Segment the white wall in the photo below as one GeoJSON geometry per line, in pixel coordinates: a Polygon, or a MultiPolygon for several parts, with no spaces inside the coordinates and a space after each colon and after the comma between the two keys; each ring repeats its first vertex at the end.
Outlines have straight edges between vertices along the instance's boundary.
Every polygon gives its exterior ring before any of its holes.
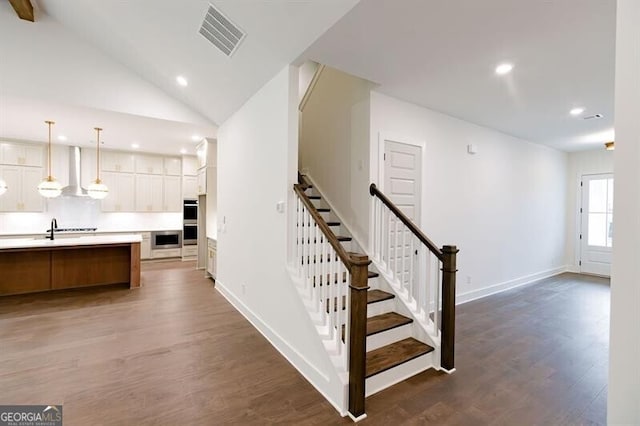
{"type": "Polygon", "coordinates": [[[292,186],[296,182],[297,134],[297,68],[286,67],[259,91],[239,110],[220,127],[218,135],[218,221],[224,221],[218,232],[217,254],[218,258],[216,288],[234,304],[310,382],[342,411],[343,407],[343,387],[332,366],[295,288],[287,268],[288,259],[287,251],[289,224],[295,216],[292,186]],[[287,214],[277,212],[276,204],[281,201],[287,201],[287,214]]]}
{"type": "Polygon", "coordinates": [[[369,96],[372,83],[326,67],[322,73],[301,115],[301,136],[299,158],[299,167],[301,171],[307,171],[323,194],[335,209],[340,218],[362,245],[368,244],[369,204],[368,188],[369,184],[369,96]]]}
{"type": "Polygon", "coordinates": [[[372,91],[371,98],[371,179],[380,186],[378,162],[379,134],[392,135],[396,139],[417,141],[424,150],[421,227],[437,245],[454,244],[461,250],[458,256],[458,301],[470,300],[506,288],[563,271],[565,264],[567,154],[541,145],[531,143],[372,91]],[[476,144],[479,153],[473,155],[467,154],[467,144],[476,144]]]}
{"type": "Polygon", "coordinates": [[[638,256],[640,252],[640,126],[640,52],[638,48],[640,41],[640,3],[636,0],[618,0],[617,5],[615,116],[616,146],[614,157],[615,166],[614,197],[615,222],[611,290],[611,322],[607,422],[612,425],[640,425],[640,369],[637,364],[640,359],[640,262],[638,256]]]}
{"type": "Polygon", "coordinates": [[[602,149],[569,153],[567,192],[567,223],[566,246],[566,257],[570,270],[577,272],[579,271],[579,260],[580,250],[578,237],[580,233],[580,217],[579,212],[581,201],[581,190],[580,183],[582,175],[596,174],[613,173],[613,151],[606,151],[603,145],[602,149]]]}

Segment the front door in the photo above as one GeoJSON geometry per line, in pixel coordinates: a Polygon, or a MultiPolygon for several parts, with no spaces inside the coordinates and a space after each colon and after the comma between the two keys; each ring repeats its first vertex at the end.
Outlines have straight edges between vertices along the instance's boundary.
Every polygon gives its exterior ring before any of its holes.
{"type": "Polygon", "coordinates": [[[606,276],[610,276],[612,249],[613,223],[613,174],[600,174],[596,175],[583,175],[582,181],[581,231],[580,238],[580,272],[606,276]]]}

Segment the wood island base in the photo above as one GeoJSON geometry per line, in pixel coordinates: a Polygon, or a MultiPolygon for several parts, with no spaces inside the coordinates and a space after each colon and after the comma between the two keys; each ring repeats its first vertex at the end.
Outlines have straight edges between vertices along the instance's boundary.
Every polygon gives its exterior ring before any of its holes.
{"type": "Polygon", "coordinates": [[[128,284],[130,288],[140,287],[140,242],[105,244],[73,246],[60,246],[10,249],[0,250],[0,295],[18,294],[72,288],[116,284],[128,284]]]}

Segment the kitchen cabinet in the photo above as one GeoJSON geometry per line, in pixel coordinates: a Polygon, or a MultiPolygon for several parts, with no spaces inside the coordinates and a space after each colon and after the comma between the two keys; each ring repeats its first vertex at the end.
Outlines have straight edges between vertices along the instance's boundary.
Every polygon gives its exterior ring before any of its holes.
{"type": "Polygon", "coordinates": [[[207,267],[206,269],[208,274],[215,280],[216,276],[216,271],[217,267],[216,263],[217,251],[217,246],[216,241],[212,239],[208,239],[207,262],[207,267]]]}
{"type": "Polygon", "coordinates": [[[203,141],[198,144],[196,148],[197,166],[198,169],[205,167],[206,167],[207,163],[207,159],[208,143],[205,138],[203,141]]]}
{"type": "Polygon", "coordinates": [[[10,166],[0,166],[0,176],[4,179],[7,184],[8,189],[0,198],[0,211],[7,212],[40,212],[44,211],[44,198],[37,192],[37,187],[44,177],[42,168],[38,167],[10,166]]]}
{"type": "Polygon", "coordinates": [[[182,167],[184,176],[197,176],[197,172],[199,167],[198,157],[190,156],[186,156],[182,158],[182,167]]]}
{"type": "Polygon", "coordinates": [[[151,174],[160,175],[164,173],[164,166],[163,157],[150,155],[135,155],[135,169],[136,173],[145,174],[151,174]]]}
{"type": "Polygon", "coordinates": [[[135,178],[135,191],[136,195],[135,200],[135,211],[140,212],[159,212],[163,211],[163,177],[158,175],[147,175],[137,174],[135,178]]]}
{"type": "Polygon", "coordinates": [[[130,212],[135,211],[134,196],[135,183],[133,174],[126,173],[104,172],[100,176],[109,189],[109,195],[101,201],[102,211],[107,212],[130,212]]]}
{"type": "Polygon", "coordinates": [[[207,168],[205,167],[199,170],[198,169],[197,182],[197,194],[200,195],[206,195],[207,189],[207,168]]]}
{"type": "Polygon", "coordinates": [[[135,169],[135,156],[131,153],[112,151],[101,151],[101,167],[102,171],[111,172],[133,173],[135,169]]]}
{"type": "Polygon", "coordinates": [[[164,176],[163,195],[163,210],[169,212],[182,212],[183,202],[181,195],[181,180],[180,176],[164,176]]]}
{"type": "Polygon", "coordinates": [[[141,259],[151,259],[152,257],[151,244],[151,233],[149,232],[144,232],[140,234],[142,238],[141,247],[141,259]]]}
{"type": "Polygon", "coordinates": [[[164,157],[164,174],[170,176],[182,176],[182,162],[181,158],[177,157],[164,157]]]}
{"type": "Polygon", "coordinates": [[[198,178],[195,176],[183,176],[183,199],[197,199],[198,195],[198,178]]]}
{"type": "Polygon", "coordinates": [[[42,167],[44,162],[44,151],[42,146],[22,144],[15,144],[2,142],[0,145],[0,164],[36,167],[42,167]]]}

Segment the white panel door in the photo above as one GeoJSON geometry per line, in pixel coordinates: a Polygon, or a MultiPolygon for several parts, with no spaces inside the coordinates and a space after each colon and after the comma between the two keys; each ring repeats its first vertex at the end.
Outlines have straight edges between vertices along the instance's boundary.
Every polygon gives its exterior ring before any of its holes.
{"type": "Polygon", "coordinates": [[[586,273],[610,276],[613,236],[613,174],[601,174],[597,175],[586,175],[582,177],[582,192],[580,250],[580,271],[586,273]]]}
{"type": "MultiPolygon", "coordinates": [[[[384,140],[384,184],[383,193],[415,224],[419,226],[420,217],[421,169],[422,158],[421,147],[388,140],[384,140]]],[[[395,231],[403,229],[402,224],[394,215],[390,215],[388,225],[390,230],[389,237],[390,255],[387,263],[399,276],[402,270],[401,281],[405,282],[409,280],[412,266],[417,268],[419,263],[415,260],[417,245],[410,244],[413,236],[408,230],[403,233],[395,231]]]]}

